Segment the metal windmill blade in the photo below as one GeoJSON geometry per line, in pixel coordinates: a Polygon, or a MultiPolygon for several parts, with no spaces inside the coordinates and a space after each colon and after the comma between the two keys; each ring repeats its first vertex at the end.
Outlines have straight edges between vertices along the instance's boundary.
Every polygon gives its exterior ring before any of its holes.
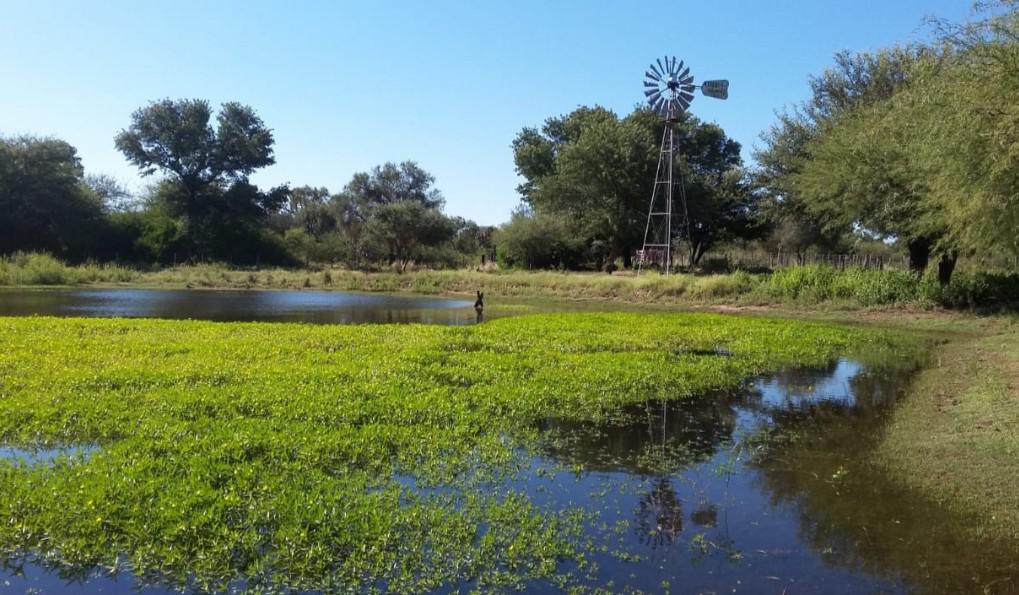
{"type": "Polygon", "coordinates": [[[696,85],[690,67],[674,56],[667,55],[655,60],[645,72],[644,89],[649,106],[658,114],[667,119],[677,118],[678,114],[688,109],[695,97],[695,91],[699,87],[704,95],[720,99],[728,99],[728,81],[722,80],[707,81],[701,86],[696,85]]]}

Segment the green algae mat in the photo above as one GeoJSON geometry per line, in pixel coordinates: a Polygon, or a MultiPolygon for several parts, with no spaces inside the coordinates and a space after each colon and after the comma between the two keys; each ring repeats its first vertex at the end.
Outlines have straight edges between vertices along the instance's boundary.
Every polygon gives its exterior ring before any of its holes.
{"type": "Polygon", "coordinates": [[[427,591],[438,588],[509,588],[540,584],[566,588],[589,570],[582,514],[567,508],[545,509],[501,479],[514,475],[540,441],[540,426],[548,419],[590,423],[611,419],[621,408],[655,399],[678,399],[736,387],[746,379],[790,365],[818,365],[847,354],[878,361],[908,347],[906,341],[890,333],[818,323],[694,314],[584,314],[522,316],[469,327],[410,325],[325,326],[284,324],[98,319],[0,318],[0,441],[11,453],[57,448],[53,457],[10,456],[0,459],[0,549],[6,557],[28,556],[70,575],[97,567],[125,568],[151,582],[192,589],[427,591]]]}

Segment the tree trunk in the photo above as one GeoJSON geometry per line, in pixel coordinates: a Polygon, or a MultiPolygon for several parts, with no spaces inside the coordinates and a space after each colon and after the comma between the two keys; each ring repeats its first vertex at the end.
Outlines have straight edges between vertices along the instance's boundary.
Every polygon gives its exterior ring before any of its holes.
{"type": "Polygon", "coordinates": [[[706,252],[707,246],[702,242],[698,242],[691,245],[691,258],[690,258],[692,266],[698,266],[703,256],[706,252]]]}
{"type": "Polygon", "coordinates": [[[632,268],[633,264],[632,259],[632,254],[633,250],[628,246],[623,248],[623,268],[628,270],[632,268]]]}
{"type": "Polygon", "coordinates": [[[949,250],[942,253],[938,266],[938,277],[939,283],[943,288],[949,284],[957,262],[958,254],[957,250],[949,250]]]}
{"type": "Polygon", "coordinates": [[[602,268],[603,272],[611,274],[616,270],[615,261],[617,257],[616,256],[615,251],[611,251],[607,256],[603,263],[602,268]]]}
{"type": "Polygon", "coordinates": [[[908,242],[907,246],[909,253],[909,267],[912,272],[922,275],[929,262],[931,243],[929,239],[924,237],[919,237],[908,242]]]}

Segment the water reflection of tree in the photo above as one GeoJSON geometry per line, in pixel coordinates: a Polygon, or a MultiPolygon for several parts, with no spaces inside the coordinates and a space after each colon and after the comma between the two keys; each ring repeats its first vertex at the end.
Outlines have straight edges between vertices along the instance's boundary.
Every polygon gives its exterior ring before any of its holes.
{"type": "Polygon", "coordinates": [[[671,546],[678,538],[682,531],[683,525],[683,517],[682,504],[668,476],[661,476],[655,480],[651,489],[641,497],[636,515],[637,525],[637,531],[642,543],[656,549],[663,546],[671,546]]]}
{"type": "MultiPolygon", "coordinates": [[[[1015,543],[996,543],[969,533],[966,518],[903,487],[899,481],[885,474],[869,459],[885,422],[884,415],[908,380],[909,374],[864,369],[847,381],[853,398],[847,401],[815,401],[794,406],[768,408],[781,440],[773,441],[762,455],[749,462],[760,471],[760,482],[775,502],[795,506],[799,512],[801,539],[832,565],[878,575],[901,577],[910,587],[933,592],[971,592],[989,584],[1008,585],[1011,590],[1019,581],[1019,546],[1015,543]]],[[[800,376],[791,385],[802,386],[800,376]]],[[[815,377],[814,383],[827,380],[815,377]]]]}
{"type": "Polygon", "coordinates": [[[736,414],[731,400],[724,396],[713,395],[702,398],[659,400],[621,408],[603,423],[583,422],[560,419],[547,420],[543,428],[546,451],[552,458],[571,466],[579,465],[588,470],[601,471],[621,471],[639,475],[663,476],[709,459],[721,444],[731,438],[736,424],[736,414]]]}
{"type": "Polygon", "coordinates": [[[789,367],[770,376],[765,383],[771,390],[771,396],[782,396],[781,403],[772,403],[771,407],[803,406],[809,408],[821,402],[836,402],[844,405],[847,413],[855,413],[861,408],[889,406],[895,401],[902,387],[902,381],[889,382],[889,373],[900,378],[909,376],[908,370],[896,371],[878,371],[860,367],[855,363],[836,360],[824,366],[800,367],[789,367]]]}
{"type": "Polygon", "coordinates": [[[651,401],[620,409],[605,423],[586,423],[552,419],[543,427],[548,454],[563,463],[596,471],[620,471],[649,478],[647,491],[639,495],[635,517],[635,529],[640,542],[654,549],[671,546],[677,541],[683,529],[683,506],[674,482],[674,475],[680,470],[710,459],[721,445],[730,441],[736,426],[736,411],[734,405],[743,399],[739,395],[714,394],[698,398],[651,401]]]}
{"type": "Polygon", "coordinates": [[[797,396],[807,396],[812,394],[817,386],[829,381],[835,376],[840,364],[839,360],[834,360],[827,364],[819,366],[790,366],[782,369],[769,376],[767,380],[774,383],[780,388],[780,392],[788,397],[797,396]]]}

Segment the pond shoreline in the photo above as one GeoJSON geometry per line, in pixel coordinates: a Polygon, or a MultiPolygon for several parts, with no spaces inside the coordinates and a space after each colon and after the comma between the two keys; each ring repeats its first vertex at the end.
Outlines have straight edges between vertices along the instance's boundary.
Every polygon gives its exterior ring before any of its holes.
{"type": "Polygon", "coordinates": [[[7,261],[0,259],[0,286],[21,287],[35,285],[67,286],[104,285],[131,287],[262,289],[311,289],[429,294],[473,295],[478,289],[505,297],[531,297],[616,300],[638,303],[774,305],[798,304],[810,307],[855,309],[873,307],[905,306],[926,309],[944,306],[960,310],[975,308],[1008,309],[1019,297],[1019,275],[1005,273],[981,274],[959,270],[950,285],[942,288],[932,276],[920,277],[906,271],[839,268],[823,265],[781,268],[764,274],[741,271],[702,274],[680,273],[667,276],[647,273],[638,277],[632,270],[614,273],[480,269],[423,269],[405,272],[355,270],[330,266],[302,269],[262,268],[233,268],[220,264],[181,265],[149,270],[91,263],[72,267],[44,254],[26,254],[7,261]]]}

